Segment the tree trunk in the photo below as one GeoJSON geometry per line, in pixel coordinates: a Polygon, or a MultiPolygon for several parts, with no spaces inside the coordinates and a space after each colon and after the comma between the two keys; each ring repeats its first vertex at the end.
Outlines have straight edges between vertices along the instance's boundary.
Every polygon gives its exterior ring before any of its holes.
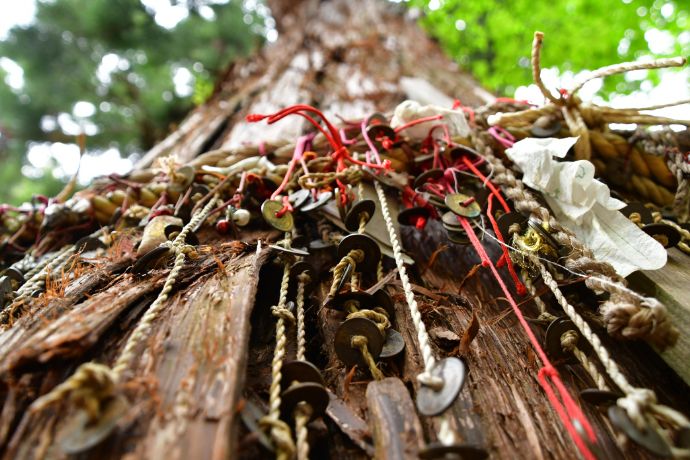
{"type": "MultiPolygon", "coordinates": [[[[242,232],[242,242],[224,243],[213,231],[202,235],[198,257],[183,268],[182,277],[129,372],[127,393],[131,406],[107,440],[79,457],[164,459],[269,457],[251,412],[266,412],[275,323],[269,307],[276,302],[280,273],[265,245],[279,236],[273,231],[242,232]]],[[[376,111],[389,112],[406,97],[450,107],[455,97],[467,106],[490,103],[492,96],[450,62],[433,42],[404,15],[401,7],[372,0],[268,1],[278,24],[280,39],[249,61],[232,65],[210,101],[193,112],[171,135],[142,158],[136,168],[145,169],[162,156],[173,155],[186,163],[209,151],[219,155],[236,148],[292,143],[306,129],[301,117],[288,118],[272,125],[245,123],[247,113],[269,113],[297,102],[321,107],[329,118],[357,119],[376,111]]],[[[462,441],[483,447],[495,458],[571,459],[577,456],[575,448],[535,378],[539,365],[524,333],[517,325],[485,268],[464,280],[478,262],[471,249],[459,246],[443,249],[441,225],[430,221],[429,232],[402,231],[407,252],[416,260],[417,294],[428,330],[453,331],[462,336],[474,313],[481,327],[466,356],[470,371],[468,383],[451,409],[452,423],[462,441]]],[[[91,360],[111,364],[138,320],[162,286],[168,269],[159,269],[144,277],[129,273],[121,259],[113,256],[113,263],[99,265],[68,287],[63,297],[40,306],[0,336],[0,369],[3,403],[0,425],[0,441],[4,458],[62,458],[61,423],[70,412],[66,405],[42,412],[26,412],[30,403],[72,374],[79,364],[91,360]]],[[[368,376],[362,373],[350,375],[333,351],[333,334],[344,315],[322,307],[333,258],[320,259],[320,286],[312,293],[308,322],[308,356],[321,367],[332,398],[326,417],[311,424],[312,458],[367,458],[382,448],[380,431],[394,425],[385,388],[367,390],[368,376]]],[[[687,412],[686,388],[645,345],[606,343],[628,371],[631,382],[656,389],[659,399],[687,412]]],[[[395,321],[407,344],[405,356],[382,367],[386,375],[399,377],[413,397],[422,363],[414,331],[399,283],[392,281],[387,287],[395,299],[395,321]]],[[[604,453],[610,458],[648,458],[648,454],[630,445],[624,452],[615,443],[611,424],[595,409],[585,408],[599,435],[604,453]]],[[[411,418],[401,425],[413,435],[423,432],[427,439],[408,439],[400,452],[410,452],[433,440],[438,419],[421,416],[419,422],[411,418]]],[[[572,393],[592,385],[580,366],[563,365],[558,368],[572,393]]],[[[456,354],[454,347],[436,337],[433,346],[438,357],[456,354]]],[[[537,316],[532,304],[522,306],[528,316],[537,316]]],[[[394,266],[388,259],[384,265],[388,272],[394,266]]],[[[409,404],[404,395],[399,395],[401,405],[409,404]]],[[[394,439],[389,429],[383,439],[394,439]]]]}

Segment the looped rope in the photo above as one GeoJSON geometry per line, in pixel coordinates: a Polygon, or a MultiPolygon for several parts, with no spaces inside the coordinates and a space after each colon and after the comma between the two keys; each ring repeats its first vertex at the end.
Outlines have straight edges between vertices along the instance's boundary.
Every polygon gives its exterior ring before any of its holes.
{"type": "Polygon", "coordinates": [[[352,249],[340,261],[333,269],[333,280],[328,295],[333,298],[337,293],[337,289],[343,278],[345,271],[348,266],[352,266],[353,270],[359,262],[360,264],[364,259],[364,251],[360,249],[352,249]]]}
{"type": "Polygon", "coordinates": [[[136,354],[137,348],[147,337],[152,327],[154,322],[162,311],[179,274],[184,265],[186,254],[191,250],[184,242],[188,233],[207,218],[219,197],[214,196],[201,211],[195,214],[189,223],[185,225],[173,242],[165,245],[172,248],[177,254],[173,265],[158,296],[146,311],[141,319],[137,324],[112,368],[102,364],[92,363],[84,363],[68,379],[34,402],[34,407],[41,408],[63,399],[69,395],[86,395],[86,400],[92,407],[99,407],[101,400],[113,392],[115,385],[120,382],[131,361],[136,354]]]}
{"type": "Polygon", "coordinates": [[[278,306],[280,305],[276,305],[271,307],[271,311],[273,316],[281,319],[291,324],[291,325],[295,324],[296,320],[294,314],[288,309],[284,307],[278,306]]]}
{"type": "Polygon", "coordinates": [[[317,172],[304,174],[298,178],[298,184],[302,187],[308,189],[322,188],[331,184],[337,181],[347,184],[355,184],[361,182],[363,175],[361,168],[357,167],[350,167],[338,172],[333,172],[319,173],[317,172]]]}
{"type": "Polygon", "coordinates": [[[382,380],[384,377],[382,372],[378,368],[375,361],[368,348],[368,339],[364,336],[356,335],[351,338],[351,347],[359,349],[366,364],[369,369],[372,376],[375,380],[382,380]]]}
{"type": "Polygon", "coordinates": [[[370,320],[375,323],[378,328],[382,334],[385,334],[386,329],[388,329],[391,325],[387,315],[377,311],[364,309],[364,310],[355,311],[347,315],[347,319],[356,318],[364,318],[370,320]]]}
{"type": "Polygon", "coordinates": [[[262,428],[270,430],[272,440],[276,448],[276,458],[280,460],[289,460],[295,454],[295,445],[292,439],[291,429],[287,423],[279,419],[266,415],[259,420],[259,424],[262,428]]]}
{"type": "Polygon", "coordinates": [[[93,362],[84,363],[66,380],[57,386],[50,392],[35,400],[30,407],[30,411],[40,411],[51,405],[58,403],[68,398],[86,409],[92,421],[97,419],[99,414],[100,402],[107,397],[113,394],[115,385],[115,376],[111,368],[103,364],[93,362]]]}

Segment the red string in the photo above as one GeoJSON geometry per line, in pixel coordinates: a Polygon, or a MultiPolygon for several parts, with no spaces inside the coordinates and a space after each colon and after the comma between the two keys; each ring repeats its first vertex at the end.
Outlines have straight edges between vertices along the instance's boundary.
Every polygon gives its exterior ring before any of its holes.
{"type": "Polygon", "coordinates": [[[516,288],[518,295],[523,296],[527,293],[526,287],[524,285],[520,280],[515,270],[502,234],[493,215],[493,200],[494,196],[492,193],[488,198],[487,215],[497,238],[502,243],[500,244],[503,254],[502,259],[507,265],[508,270],[516,288]]]}
{"type": "Polygon", "coordinates": [[[431,121],[439,120],[443,118],[443,115],[439,114],[437,115],[429,116],[416,119],[395,128],[394,131],[398,133],[406,129],[419,124],[431,121]]]}
{"type": "Polygon", "coordinates": [[[465,156],[463,159],[464,164],[476,175],[477,175],[492,193],[492,194],[496,196],[503,207],[505,212],[510,212],[510,208],[505,200],[502,196],[500,192],[474,164],[465,156]]]}
{"type": "Polygon", "coordinates": [[[550,402],[578,448],[586,460],[596,460],[572,422],[574,419],[579,422],[592,443],[597,443],[593,428],[562,382],[557,371],[550,362],[548,358],[512,296],[509,290],[485,251],[468,220],[463,217],[458,217],[474,248],[484,265],[489,267],[507,299],[543,365],[538,374],[538,379],[550,402]]]}
{"type": "Polygon", "coordinates": [[[285,195],[282,199],[283,207],[278,211],[275,214],[276,217],[279,218],[286,214],[288,212],[292,212],[293,208],[289,201],[289,197],[285,195]]]}

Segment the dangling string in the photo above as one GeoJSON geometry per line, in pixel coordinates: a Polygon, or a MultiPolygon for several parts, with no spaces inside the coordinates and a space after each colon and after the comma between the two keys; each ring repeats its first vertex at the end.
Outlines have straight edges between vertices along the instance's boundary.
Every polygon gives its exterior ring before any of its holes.
{"type": "Polygon", "coordinates": [[[500,276],[496,268],[487,254],[468,220],[463,217],[458,217],[474,248],[483,263],[490,268],[496,280],[503,291],[533,347],[543,364],[538,373],[538,380],[545,392],[552,406],[556,411],[571,437],[586,460],[596,460],[588,448],[587,444],[575,427],[573,421],[579,422],[592,443],[597,443],[593,428],[562,382],[558,373],[549,360],[506,285],[500,276]]]}

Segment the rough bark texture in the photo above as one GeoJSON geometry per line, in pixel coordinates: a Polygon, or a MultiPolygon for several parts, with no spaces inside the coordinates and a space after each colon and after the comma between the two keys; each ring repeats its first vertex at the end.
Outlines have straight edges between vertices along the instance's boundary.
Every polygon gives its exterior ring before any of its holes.
{"type": "MultiPolygon", "coordinates": [[[[268,308],[276,302],[280,269],[269,262],[270,251],[256,252],[256,239],[271,240],[278,235],[268,231],[241,235],[248,245],[205,238],[197,259],[188,264],[150,338],[132,369],[128,395],[132,407],[106,442],[80,456],[87,458],[269,458],[251,417],[243,417],[251,408],[266,411],[275,320],[268,308]]],[[[213,149],[225,150],[249,142],[281,143],[291,141],[303,131],[302,118],[294,117],[271,126],[244,123],[246,113],[268,113],[293,103],[309,103],[320,106],[332,117],[355,118],[378,110],[389,111],[408,96],[446,104],[455,96],[468,105],[485,103],[492,97],[467,76],[462,74],[413,23],[403,18],[398,7],[371,0],[293,1],[270,1],[281,33],[279,41],[250,61],[233,65],[211,101],[193,112],[177,130],[144,157],[139,166],[148,166],[159,156],[173,154],[184,162],[213,149]],[[443,93],[431,91],[425,84],[405,77],[425,80],[443,93]]],[[[428,329],[440,331],[434,343],[439,357],[458,353],[449,331],[461,336],[475,313],[481,326],[465,357],[471,370],[468,384],[451,410],[460,440],[486,448],[496,458],[572,459],[577,456],[575,448],[549,404],[535,377],[539,366],[527,340],[483,268],[461,283],[477,261],[470,248],[454,247],[441,251],[431,267],[432,254],[444,240],[439,224],[431,223],[427,232],[404,231],[405,246],[416,261],[417,294],[428,329]]],[[[111,364],[135,323],[161,287],[167,270],[158,270],[142,278],[125,272],[119,264],[103,264],[70,285],[64,297],[46,303],[0,337],[0,451],[4,458],[62,457],[58,443],[61,421],[70,414],[65,406],[41,413],[25,412],[30,402],[65,379],[81,362],[94,360],[111,364]]],[[[333,351],[333,335],[344,314],[320,307],[325,296],[333,254],[314,255],[320,278],[307,310],[308,358],[322,367],[332,402],[325,418],[311,423],[312,458],[367,458],[382,444],[367,424],[386,429],[386,391],[367,387],[368,374],[346,370],[333,351]]],[[[687,412],[687,388],[645,345],[608,343],[633,383],[655,388],[660,400],[687,412]]],[[[396,301],[394,323],[408,344],[404,356],[381,366],[386,375],[399,377],[413,395],[422,363],[411,319],[397,282],[387,284],[396,301]]],[[[632,446],[623,452],[615,445],[610,424],[595,410],[586,409],[596,425],[605,453],[611,458],[648,458],[647,454],[632,446]]],[[[592,386],[580,367],[563,365],[558,367],[572,391],[592,386]]],[[[433,441],[437,419],[421,418],[421,426],[412,420],[406,422],[410,432],[424,432],[425,441],[433,441]]],[[[527,316],[536,316],[529,301],[523,307],[527,316]]],[[[423,440],[407,440],[413,447],[423,440]]],[[[397,395],[409,406],[407,395],[397,395]]],[[[394,268],[388,259],[385,270],[394,268]]]]}

